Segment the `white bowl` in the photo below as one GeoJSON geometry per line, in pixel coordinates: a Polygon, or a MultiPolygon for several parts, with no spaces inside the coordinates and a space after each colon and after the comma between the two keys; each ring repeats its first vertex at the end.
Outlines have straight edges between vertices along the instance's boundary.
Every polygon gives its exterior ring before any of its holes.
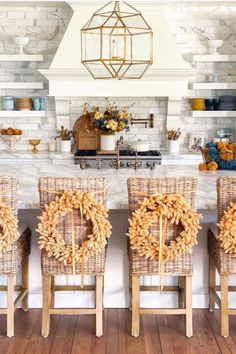
{"type": "Polygon", "coordinates": [[[223,44],[223,40],[216,39],[214,40],[208,40],[208,44],[211,50],[211,53],[214,54],[218,54],[218,53],[217,49],[221,47],[223,44]]]}
{"type": "Polygon", "coordinates": [[[8,146],[7,151],[10,152],[16,151],[15,144],[13,143],[17,142],[21,139],[21,135],[1,135],[3,138],[8,144],[8,146]]]}
{"type": "Polygon", "coordinates": [[[29,40],[29,37],[19,36],[15,36],[14,39],[15,44],[20,45],[18,46],[23,46],[28,44],[29,40]]]}
{"type": "Polygon", "coordinates": [[[30,37],[20,36],[15,36],[13,39],[15,44],[19,46],[20,46],[20,54],[24,54],[23,47],[28,44],[30,39],[28,38],[30,37]]]}

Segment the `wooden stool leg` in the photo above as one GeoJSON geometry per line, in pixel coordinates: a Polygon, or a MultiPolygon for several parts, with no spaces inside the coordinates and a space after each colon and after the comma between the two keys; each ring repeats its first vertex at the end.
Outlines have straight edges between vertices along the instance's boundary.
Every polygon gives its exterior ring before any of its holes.
{"type": "Polygon", "coordinates": [[[51,308],[54,308],[55,306],[55,276],[51,276],[51,308]]]}
{"type": "Polygon", "coordinates": [[[186,307],[186,336],[188,337],[192,337],[193,333],[192,316],[192,276],[186,276],[186,295],[185,299],[186,307]]]}
{"type": "Polygon", "coordinates": [[[221,335],[225,337],[228,337],[229,333],[229,324],[228,305],[228,276],[226,275],[221,275],[221,335]]]}
{"type": "Polygon", "coordinates": [[[13,274],[9,274],[7,277],[7,336],[10,337],[14,336],[14,285],[15,277],[13,274]]]}
{"type": "Polygon", "coordinates": [[[216,275],[216,270],[213,258],[211,257],[209,257],[209,310],[212,311],[215,309],[215,298],[212,292],[211,293],[211,289],[213,290],[215,289],[216,281],[215,279],[216,275]]]}
{"type": "Polygon", "coordinates": [[[129,310],[132,311],[132,277],[133,276],[129,275],[129,297],[130,295],[129,304],[129,310]]]}
{"type": "Polygon", "coordinates": [[[181,276],[179,276],[178,279],[178,285],[179,289],[178,294],[178,302],[179,308],[185,308],[185,277],[181,276]]]}
{"type": "Polygon", "coordinates": [[[139,336],[140,326],[140,316],[139,312],[140,308],[140,280],[139,276],[133,276],[132,274],[132,328],[131,332],[132,336],[137,337],[139,336]]]}
{"type": "MultiPolygon", "coordinates": [[[[22,288],[25,289],[29,289],[29,258],[27,257],[24,262],[22,266],[22,288]]],[[[29,308],[28,303],[28,291],[27,293],[22,300],[22,308],[24,311],[28,311],[29,308]]]]}
{"type": "Polygon", "coordinates": [[[42,279],[43,281],[43,299],[42,318],[42,328],[41,333],[43,337],[47,337],[49,333],[50,323],[50,316],[49,312],[51,299],[51,276],[47,275],[43,275],[42,279]]]}
{"type": "Polygon", "coordinates": [[[103,275],[97,275],[96,278],[96,335],[97,337],[101,337],[103,334],[103,275]]]}

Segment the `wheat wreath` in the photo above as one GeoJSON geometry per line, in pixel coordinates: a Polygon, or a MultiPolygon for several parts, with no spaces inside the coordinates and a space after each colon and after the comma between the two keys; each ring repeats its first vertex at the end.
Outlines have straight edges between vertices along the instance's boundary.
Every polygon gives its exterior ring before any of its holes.
{"type": "MultiPolygon", "coordinates": [[[[58,195],[49,205],[45,205],[45,210],[39,218],[40,222],[37,230],[40,234],[39,241],[38,241],[40,249],[44,249],[47,253],[48,257],[54,257],[65,265],[69,265],[75,262],[80,262],[82,263],[92,256],[96,254],[107,245],[107,240],[110,236],[111,232],[111,226],[108,220],[108,214],[107,210],[100,202],[96,201],[92,196],[98,192],[90,192],[72,191],[64,191],[60,197],[58,195]],[[64,216],[70,213],[73,222],[73,216],[74,210],[79,210],[81,214],[81,219],[85,218],[87,221],[91,221],[92,225],[92,232],[87,239],[83,241],[81,246],[72,243],[71,245],[66,244],[64,239],[58,234],[57,227],[59,221],[59,217],[64,216]]],[[[74,233],[74,229],[71,224],[72,234],[74,233]]]]}
{"type": "Polygon", "coordinates": [[[128,232],[128,236],[130,240],[131,248],[136,251],[141,256],[152,259],[160,258],[160,252],[161,254],[161,261],[174,260],[180,258],[183,254],[190,253],[192,246],[197,244],[197,235],[200,228],[199,221],[202,216],[184,200],[182,196],[178,194],[157,194],[144,198],[139,204],[139,208],[132,213],[132,217],[129,221],[130,225],[128,232]],[[177,225],[181,224],[183,229],[175,239],[170,241],[169,246],[165,242],[165,235],[167,227],[167,221],[177,225]],[[151,234],[149,230],[154,221],[159,219],[160,233],[160,239],[158,240],[151,234]]]}
{"type": "Polygon", "coordinates": [[[18,222],[17,220],[13,214],[11,208],[4,203],[4,202],[0,200],[0,253],[3,254],[8,251],[12,249],[12,245],[16,240],[18,235],[17,232],[17,226],[18,222]]]}
{"type": "Polygon", "coordinates": [[[225,253],[229,253],[231,254],[236,253],[236,203],[231,203],[227,209],[225,210],[222,218],[218,224],[217,224],[220,230],[220,232],[218,238],[221,242],[221,247],[224,249],[225,253]]]}

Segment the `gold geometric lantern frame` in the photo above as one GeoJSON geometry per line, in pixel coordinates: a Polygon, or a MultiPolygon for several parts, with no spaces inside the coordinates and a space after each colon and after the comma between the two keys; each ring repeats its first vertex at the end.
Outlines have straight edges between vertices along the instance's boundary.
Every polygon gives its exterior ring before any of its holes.
{"type": "Polygon", "coordinates": [[[146,21],[141,13],[132,6],[126,2],[115,1],[111,1],[104,6],[95,13],[81,30],[81,61],[93,77],[95,79],[140,79],[153,63],[153,33],[151,28],[146,21]]]}

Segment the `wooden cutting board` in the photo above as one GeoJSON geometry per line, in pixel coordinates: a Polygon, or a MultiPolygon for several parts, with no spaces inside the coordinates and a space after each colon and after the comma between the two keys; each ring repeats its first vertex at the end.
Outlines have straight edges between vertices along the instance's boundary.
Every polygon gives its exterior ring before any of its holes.
{"type": "Polygon", "coordinates": [[[75,144],[72,149],[87,150],[98,150],[100,147],[100,133],[97,131],[93,131],[92,128],[89,117],[88,115],[83,115],[77,119],[74,125],[73,130],[74,134],[75,144]]]}

